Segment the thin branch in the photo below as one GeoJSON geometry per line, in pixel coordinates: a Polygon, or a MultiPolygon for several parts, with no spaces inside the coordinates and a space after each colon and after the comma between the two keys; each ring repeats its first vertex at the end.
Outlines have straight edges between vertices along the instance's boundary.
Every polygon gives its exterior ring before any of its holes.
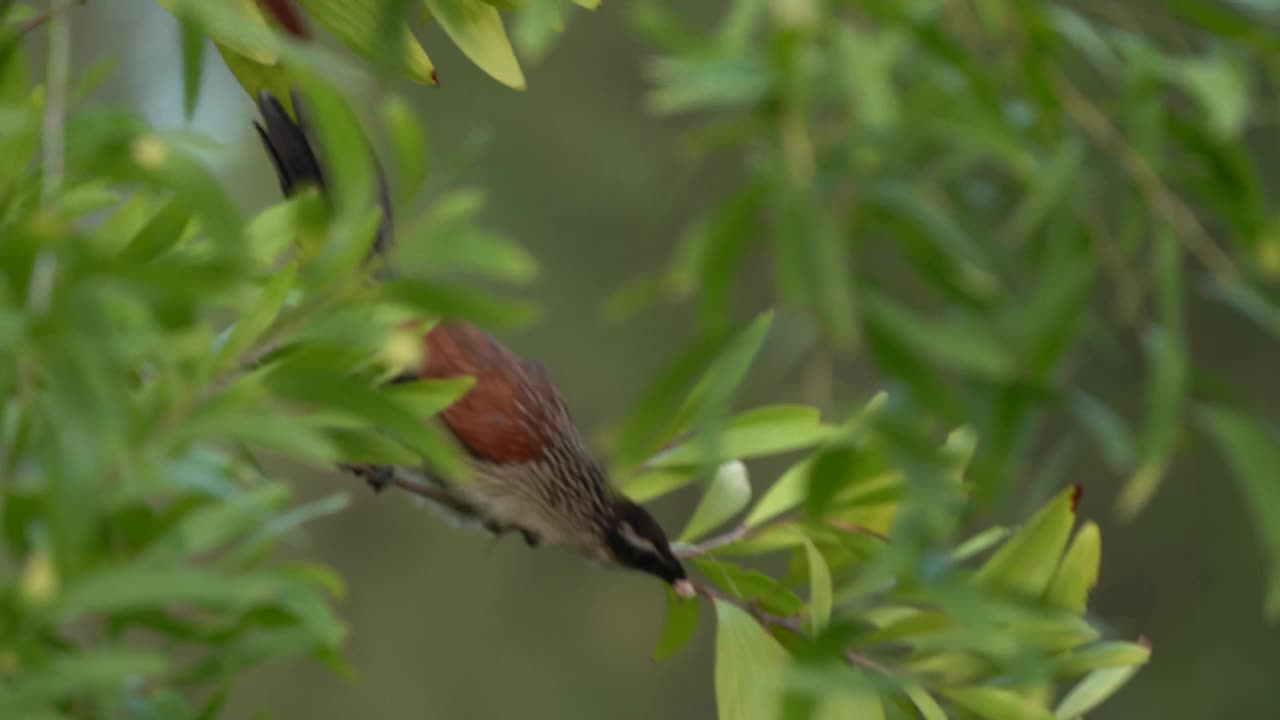
{"type": "Polygon", "coordinates": [[[1230,256],[1218,246],[1192,210],[1168,185],[1142,154],[1135,149],[1101,109],[1090,100],[1061,73],[1056,73],[1055,84],[1066,109],[1079,125],[1097,144],[1115,155],[1146,200],[1152,211],[1173,228],[1191,253],[1220,278],[1231,279],[1239,277],[1239,272],[1230,256]]]}

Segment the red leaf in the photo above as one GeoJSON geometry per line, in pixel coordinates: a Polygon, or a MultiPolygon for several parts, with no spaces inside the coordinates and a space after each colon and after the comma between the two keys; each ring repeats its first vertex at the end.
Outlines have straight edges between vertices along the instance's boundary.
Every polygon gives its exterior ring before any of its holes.
{"type": "Polygon", "coordinates": [[[293,4],[292,0],[258,0],[258,4],[265,13],[272,18],[291,35],[299,38],[306,39],[308,35],[300,14],[293,4]]]}

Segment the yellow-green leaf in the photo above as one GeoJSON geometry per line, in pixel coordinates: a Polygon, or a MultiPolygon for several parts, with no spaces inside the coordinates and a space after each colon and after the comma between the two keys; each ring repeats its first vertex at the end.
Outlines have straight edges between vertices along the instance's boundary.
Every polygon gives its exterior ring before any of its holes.
{"type": "Polygon", "coordinates": [[[526,81],[508,37],[499,11],[481,0],[425,0],[426,9],[440,24],[443,29],[471,61],[499,82],[518,90],[526,89],[526,81]]]}
{"type": "Polygon", "coordinates": [[[718,601],[715,604],[717,617],[715,683],[719,720],[775,720],[779,680],[783,674],[790,659],[785,649],[744,610],[728,602],[718,601]]]}
{"type": "MultiPolygon", "coordinates": [[[[366,58],[373,59],[380,50],[374,45],[381,40],[380,27],[384,3],[377,0],[298,0],[313,19],[349,47],[366,58]]],[[[408,26],[404,25],[401,31],[401,48],[396,59],[410,77],[421,83],[436,84],[434,67],[427,54],[408,26]]]]}
{"type": "Polygon", "coordinates": [[[1085,612],[1089,594],[1097,581],[1099,571],[1101,551],[1100,531],[1096,523],[1088,522],[1078,530],[1046,592],[1045,599],[1049,605],[1079,613],[1085,612]]]}
{"type": "Polygon", "coordinates": [[[1149,659],[1151,651],[1149,647],[1140,643],[1117,641],[1099,642],[1071,652],[1055,662],[1055,672],[1060,676],[1078,676],[1092,671],[1145,664],[1149,659]]]}
{"type": "Polygon", "coordinates": [[[738,513],[749,503],[752,492],[746,469],[742,462],[732,461],[720,466],[708,484],[707,489],[679,537],[680,542],[691,542],[724,522],[738,513]]]}
{"type": "Polygon", "coordinates": [[[1059,720],[1075,720],[1096,707],[1116,692],[1141,668],[1140,664],[1131,666],[1110,668],[1096,671],[1087,676],[1066,695],[1055,709],[1053,717],[1059,720]]]}
{"type": "Polygon", "coordinates": [[[979,686],[944,690],[943,694],[954,703],[987,720],[1054,720],[1054,716],[1049,710],[1029,699],[1013,691],[994,687],[979,686]]]}
{"type": "Polygon", "coordinates": [[[829,623],[832,611],[833,593],[831,572],[826,560],[813,542],[806,539],[805,544],[810,584],[809,614],[812,630],[816,634],[822,631],[829,623]]]}
{"type": "Polygon", "coordinates": [[[1011,537],[985,564],[977,573],[976,580],[987,587],[1035,598],[1041,597],[1046,590],[1057,568],[1074,522],[1078,488],[1073,487],[1063,491],[1011,537]]]}
{"type": "Polygon", "coordinates": [[[852,688],[847,692],[836,694],[819,703],[818,708],[813,715],[814,720],[883,720],[885,717],[883,705],[875,692],[869,688],[852,688]]]}
{"type": "Polygon", "coordinates": [[[688,643],[695,633],[699,616],[699,603],[697,598],[688,599],[682,598],[668,585],[667,589],[668,601],[666,618],[662,634],[653,653],[653,660],[660,662],[674,655],[688,643]]]}
{"type": "Polygon", "coordinates": [[[937,702],[925,689],[918,685],[911,684],[904,686],[903,690],[912,703],[920,713],[922,720],[948,720],[945,712],[937,702]]]}

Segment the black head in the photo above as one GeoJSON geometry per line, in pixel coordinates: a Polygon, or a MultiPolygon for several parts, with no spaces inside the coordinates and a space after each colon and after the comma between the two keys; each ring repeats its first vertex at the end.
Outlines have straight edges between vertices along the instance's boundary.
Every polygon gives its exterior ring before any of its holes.
{"type": "Polygon", "coordinates": [[[604,542],[613,560],[622,566],[657,576],[672,584],[686,578],[685,570],[672,551],[665,533],[651,515],[641,506],[624,498],[618,498],[614,504],[615,510],[613,523],[604,529],[604,542]]]}

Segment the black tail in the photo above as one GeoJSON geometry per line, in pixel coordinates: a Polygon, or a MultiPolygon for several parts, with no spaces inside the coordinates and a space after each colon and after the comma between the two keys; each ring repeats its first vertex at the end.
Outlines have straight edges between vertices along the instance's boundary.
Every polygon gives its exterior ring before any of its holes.
{"type": "MultiPolygon", "coordinates": [[[[286,196],[291,196],[307,186],[314,186],[324,196],[328,197],[324,171],[310,140],[311,134],[298,94],[294,94],[291,99],[298,121],[294,120],[276,97],[266,91],[259,93],[258,106],[263,122],[254,122],[256,130],[275,167],[282,192],[286,196]]],[[[378,196],[382,217],[371,255],[376,256],[384,253],[390,241],[392,221],[389,196],[385,180],[375,160],[374,169],[378,184],[378,196]]]]}

